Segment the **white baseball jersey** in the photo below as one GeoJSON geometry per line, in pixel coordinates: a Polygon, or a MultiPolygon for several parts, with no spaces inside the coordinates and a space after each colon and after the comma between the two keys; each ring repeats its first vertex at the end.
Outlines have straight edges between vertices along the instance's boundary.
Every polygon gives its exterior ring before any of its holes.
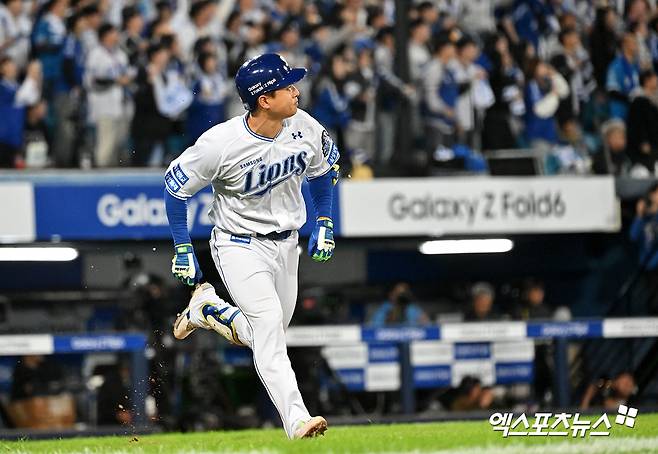
{"type": "Polygon", "coordinates": [[[173,197],[186,200],[208,184],[213,186],[214,199],[210,214],[211,222],[221,230],[239,235],[262,234],[299,229],[306,221],[306,211],[301,189],[304,177],[312,179],[326,174],[339,158],[339,152],[324,128],[305,111],[298,109],[297,113],[284,121],[282,131],[273,139],[256,134],[247,125],[247,115],[235,117],[208,130],[190,147],[171,163],[165,175],[166,188],[173,197]]]}
{"type": "Polygon", "coordinates": [[[296,232],[281,240],[235,237],[241,235],[266,234],[298,229],[306,222],[306,211],[301,189],[304,177],[311,179],[326,174],[339,157],[338,150],[323,127],[304,111],[298,110],[295,115],[285,120],[281,132],[273,139],[257,135],[247,126],[247,115],[236,117],[209,130],[170,165],[165,175],[167,191],[174,197],[186,200],[208,184],[212,185],[214,196],[210,217],[215,226],[210,242],[212,256],[218,271],[234,302],[245,316],[233,319],[242,341],[252,349],[256,370],[280,416],[287,434],[292,438],[299,424],[309,420],[310,416],[299,391],[295,375],[286,352],[285,331],[292,318],[297,298],[297,277],[299,258],[297,250],[298,236],[296,232]]]}

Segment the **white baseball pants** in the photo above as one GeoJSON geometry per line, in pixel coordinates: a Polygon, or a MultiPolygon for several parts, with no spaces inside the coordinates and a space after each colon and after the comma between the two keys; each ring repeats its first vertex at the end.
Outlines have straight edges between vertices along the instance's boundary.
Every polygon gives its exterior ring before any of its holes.
{"type": "Polygon", "coordinates": [[[277,409],[288,437],[292,438],[298,422],[310,419],[297,384],[296,377],[287,354],[285,333],[293,314],[297,297],[299,256],[297,251],[298,235],[295,231],[287,240],[235,237],[214,227],[210,242],[213,259],[221,277],[235,304],[241,309],[244,317],[238,316],[234,321],[240,340],[252,349],[255,368],[272,401],[277,409]]]}

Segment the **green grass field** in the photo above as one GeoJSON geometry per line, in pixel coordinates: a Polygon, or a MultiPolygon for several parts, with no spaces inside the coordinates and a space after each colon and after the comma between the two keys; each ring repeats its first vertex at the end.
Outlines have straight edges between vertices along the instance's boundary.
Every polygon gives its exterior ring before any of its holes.
{"type": "Polygon", "coordinates": [[[208,453],[425,453],[431,452],[469,454],[554,453],[558,454],[571,453],[658,453],[658,414],[640,414],[633,429],[614,424],[614,414],[609,414],[612,426],[609,437],[525,437],[503,438],[500,432],[494,432],[488,422],[457,422],[331,427],[324,437],[316,439],[290,441],[284,438],[283,431],[276,429],[202,433],[67,439],[63,440],[0,442],[0,453],[183,453],[187,454],[208,453]]]}

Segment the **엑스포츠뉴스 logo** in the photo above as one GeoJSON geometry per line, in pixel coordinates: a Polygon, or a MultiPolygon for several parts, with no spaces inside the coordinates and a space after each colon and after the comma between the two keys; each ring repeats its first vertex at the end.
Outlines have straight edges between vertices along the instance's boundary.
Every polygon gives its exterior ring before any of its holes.
{"type": "MultiPolygon", "coordinates": [[[[494,431],[501,431],[503,437],[530,436],[564,437],[583,438],[587,435],[591,437],[602,436],[609,436],[612,425],[607,413],[587,419],[579,413],[546,413],[538,412],[530,416],[530,420],[534,419],[531,424],[525,413],[516,416],[512,413],[494,413],[489,418],[489,422],[494,431]]],[[[616,425],[633,428],[638,414],[638,409],[621,404],[618,408],[618,412],[614,421],[616,425]]]]}

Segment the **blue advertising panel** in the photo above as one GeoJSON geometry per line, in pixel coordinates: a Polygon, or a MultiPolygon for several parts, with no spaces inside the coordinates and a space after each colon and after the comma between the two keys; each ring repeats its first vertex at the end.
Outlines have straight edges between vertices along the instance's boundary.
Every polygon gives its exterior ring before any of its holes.
{"type": "Polygon", "coordinates": [[[142,334],[111,334],[105,335],[92,334],[88,335],[54,335],[54,353],[61,353],[103,352],[131,351],[139,351],[144,349],[146,345],[146,337],[142,334]]]}
{"type": "Polygon", "coordinates": [[[461,360],[462,359],[489,359],[491,356],[491,348],[490,343],[456,343],[454,346],[454,351],[455,359],[461,360]]]}
{"type": "Polygon", "coordinates": [[[414,384],[416,388],[433,388],[450,386],[452,381],[452,376],[451,365],[434,365],[430,366],[417,366],[413,368],[414,384]]]}
{"type": "Polygon", "coordinates": [[[361,391],[365,390],[365,372],[363,368],[351,368],[347,369],[339,369],[335,371],[341,382],[348,390],[353,391],[361,391]]]}
{"type": "MultiPolygon", "coordinates": [[[[91,185],[35,185],[36,223],[36,231],[38,240],[49,240],[55,236],[65,240],[153,239],[162,239],[171,238],[164,204],[163,187],[156,184],[132,185],[91,185]]],[[[193,237],[209,237],[210,227],[207,215],[207,205],[212,199],[210,190],[206,189],[188,201],[188,222],[193,237]]]]}
{"type": "Polygon", "coordinates": [[[495,382],[499,384],[524,383],[528,383],[532,382],[534,375],[534,367],[532,362],[509,362],[505,363],[495,363],[495,382]]]}
{"type": "Polygon", "coordinates": [[[527,322],[527,338],[580,338],[601,337],[603,333],[602,321],[566,321],[562,322],[527,322]]]}
{"type": "Polygon", "coordinates": [[[391,343],[407,342],[415,340],[436,340],[440,339],[440,330],[439,326],[416,327],[398,326],[396,327],[386,327],[380,328],[366,327],[362,327],[362,331],[361,340],[365,342],[393,342],[391,343]]]}
{"type": "Polygon", "coordinates": [[[368,359],[369,363],[376,363],[397,362],[399,359],[399,350],[397,346],[393,344],[370,344],[368,347],[368,359]]]}
{"type": "MultiPolygon", "coordinates": [[[[161,178],[146,177],[143,182],[135,181],[135,178],[115,179],[110,182],[106,179],[97,184],[93,181],[53,183],[35,183],[34,187],[36,230],[36,239],[41,241],[60,240],[146,240],[169,239],[170,235],[163,196],[164,184],[161,178]]],[[[188,226],[193,239],[209,239],[211,227],[208,212],[212,203],[212,192],[209,186],[188,200],[188,226]]],[[[303,190],[307,211],[307,219],[314,221],[313,206],[307,184],[304,184],[303,190]]],[[[337,189],[334,194],[334,215],[335,233],[339,236],[340,226],[337,189]]],[[[313,222],[307,222],[300,231],[301,236],[309,236],[313,226],[313,222]]]]}

